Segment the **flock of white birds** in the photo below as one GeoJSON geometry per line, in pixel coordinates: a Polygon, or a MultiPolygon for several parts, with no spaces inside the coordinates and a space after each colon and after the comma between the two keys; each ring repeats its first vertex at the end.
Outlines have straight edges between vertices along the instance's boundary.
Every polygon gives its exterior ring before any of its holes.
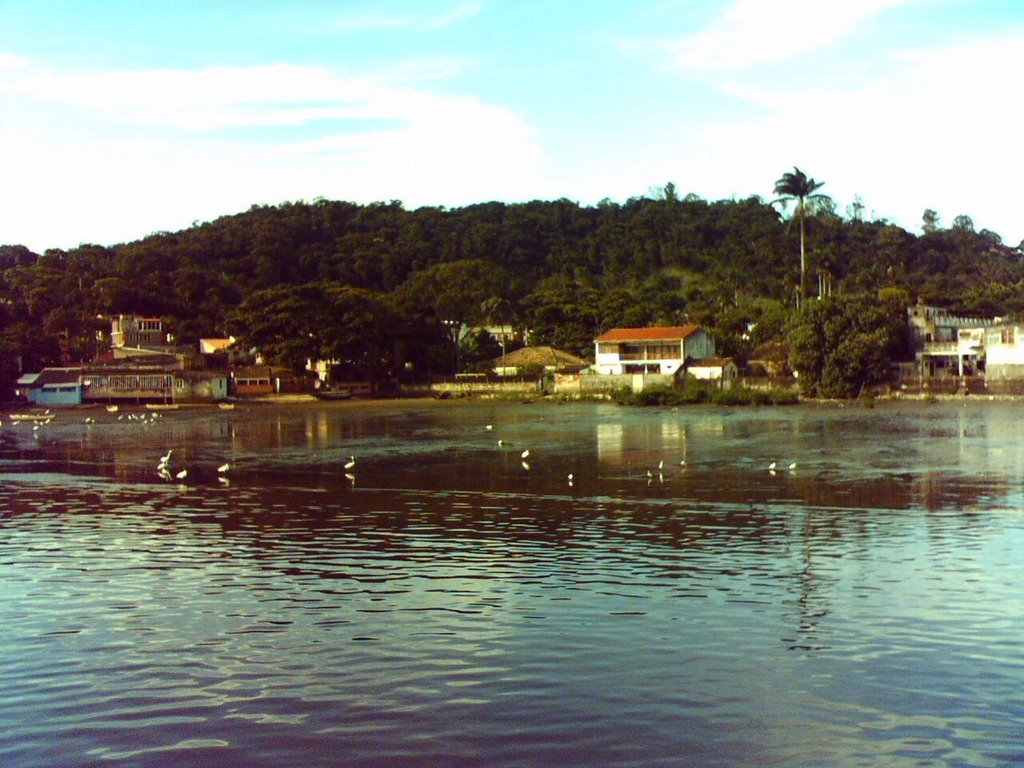
{"type": "MultiPolygon", "coordinates": [[[[32,430],[36,433],[54,420],[55,416],[49,408],[41,413],[27,414],[10,414],[11,426],[16,427],[24,423],[32,423],[32,430]]],[[[166,482],[176,480],[183,484],[189,476],[188,469],[184,467],[175,472],[171,466],[173,447],[165,455],[161,456],[156,466],[157,475],[166,482]]],[[[117,421],[137,422],[145,424],[150,424],[162,418],[163,414],[158,412],[137,414],[131,413],[117,415],[117,421]]],[[[646,469],[646,475],[649,481],[664,479],[665,463],[663,459],[657,463],[657,475],[654,468],[646,469]]],[[[348,460],[343,466],[346,478],[355,483],[355,473],[356,459],[354,455],[350,455],[348,460]]],[[[772,461],[767,468],[770,474],[775,475],[778,471],[787,470],[791,473],[795,472],[797,465],[794,461],[783,468],[778,462],[772,461]]],[[[218,481],[225,485],[230,484],[227,475],[231,469],[231,464],[227,462],[216,468],[218,481]]],[[[521,467],[528,472],[532,465],[526,460],[532,455],[529,448],[520,451],[521,467]]],[[[500,448],[510,447],[512,443],[500,438],[497,443],[500,448]]],[[[574,473],[568,473],[567,480],[569,487],[573,486],[576,479],[574,473]]],[[[95,424],[97,419],[88,415],[84,420],[85,425],[95,424]]],[[[687,464],[686,459],[679,461],[679,467],[685,469],[687,464]]],[[[493,424],[486,424],[485,429],[493,432],[493,424]]]]}

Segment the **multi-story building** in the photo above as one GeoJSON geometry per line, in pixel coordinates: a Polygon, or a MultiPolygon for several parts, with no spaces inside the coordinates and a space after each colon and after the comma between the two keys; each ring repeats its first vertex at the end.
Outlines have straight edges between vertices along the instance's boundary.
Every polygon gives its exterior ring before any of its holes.
{"type": "Polygon", "coordinates": [[[161,318],[144,317],[132,315],[119,315],[111,319],[111,346],[115,348],[122,347],[150,348],[167,346],[168,342],[162,327],[161,318]]]}
{"type": "Polygon", "coordinates": [[[977,375],[984,369],[986,342],[986,329],[998,324],[1000,319],[973,318],[953,315],[943,308],[921,305],[916,305],[908,308],[908,321],[912,334],[918,370],[921,376],[927,377],[949,375],[956,376],[977,375]]]}
{"type": "Polygon", "coordinates": [[[596,355],[594,369],[599,373],[609,375],[652,373],[674,375],[689,362],[715,357],[715,343],[713,337],[698,325],[675,327],[617,328],[604,333],[595,340],[596,355]]]}

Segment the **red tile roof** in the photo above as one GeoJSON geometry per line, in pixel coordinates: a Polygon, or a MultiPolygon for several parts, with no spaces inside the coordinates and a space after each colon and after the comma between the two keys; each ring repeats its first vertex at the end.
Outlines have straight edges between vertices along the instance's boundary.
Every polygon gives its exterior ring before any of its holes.
{"type": "Polygon", "coordinates": [[[616,328],[604,333],[595,340],[598,342],[664,341],[680,341],[697,331],[702,329],[697,324],[679,327],[616,328]]]}

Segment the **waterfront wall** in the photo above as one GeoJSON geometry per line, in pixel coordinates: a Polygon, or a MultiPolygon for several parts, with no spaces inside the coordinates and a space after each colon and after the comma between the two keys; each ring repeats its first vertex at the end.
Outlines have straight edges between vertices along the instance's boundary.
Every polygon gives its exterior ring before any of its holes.
{"type": "Polygon", "coordinates": [[[578,395],[592,395],[620,389],[629,389],[636,392],[655,386],[674,386],[675,376],[668,374],[610,374],[576,373],[574,374],[554,374],[553,394],[578,395]]]}

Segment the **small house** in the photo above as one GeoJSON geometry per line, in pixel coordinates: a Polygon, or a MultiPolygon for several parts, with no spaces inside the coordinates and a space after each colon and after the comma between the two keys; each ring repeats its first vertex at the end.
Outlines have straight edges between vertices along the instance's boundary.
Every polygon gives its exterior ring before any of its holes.
{"type": "Polygon", "coordinates": [[[231,385],[233,394],[240,396],[261,396],[275,394],[274,376],[269,366],[248,366],[233,369],[231,373],[231,385]]]}
{"type": "Polygon", "coordinates": [[[1002,322],[997,325],[991,326],[984,329],[983,345],[986,359],[986,378],[990,380],[1005,380],[1024,379],[1024,324],[1007,322],[1002,322]]]}
{"type": "Polygon", "coordinates": [[[513,376],[522,374],[529,369],[547,372],[578,372],[587,367],[588,363],[584,360],[567,352],[548,346],[537,346],[518,349],[491,362],[494,372],[502,376],[513,376]]]}
{"type": "Polygon", "coordinates": [[[699,360],[694,360],[688,363],[685,369],[687,373],[695,379],[707,381],[715,381],[724,383],[733,381],[738,378],[739,374],[738,368],[732,358],[707,358],[699,360]]]}
{"type": "Polygon", "coordinates": [[[226,399],[228,395],[228,376],[226,372],[203,371],[183,371],[174,373],[174,401],[213,401],[226,399]]]}
{"type": "Polygon", "coordinates": [[[83,372],[81,368],[44,368],[35,378],[29,386],[27,393],[29,401],[39,405],[53,405],[62,406],[81,405],[83,398],[83,372]]]}

